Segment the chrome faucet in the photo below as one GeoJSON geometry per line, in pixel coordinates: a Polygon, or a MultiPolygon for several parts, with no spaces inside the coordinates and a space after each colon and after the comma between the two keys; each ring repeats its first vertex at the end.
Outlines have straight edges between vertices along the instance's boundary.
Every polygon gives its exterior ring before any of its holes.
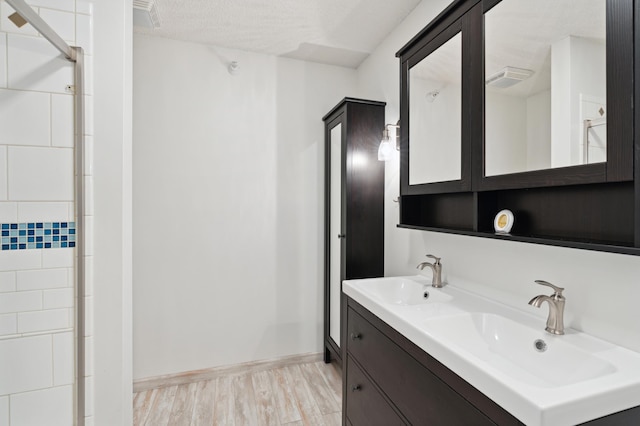
{"type": "Polygon", "coordinates": [[[565,299],[562,294],[563,288],[558,287],[548,282],[540,280],[536,280],[535,283],[550,287],[555,291],[551,296],[539,295],[531,299],[528,304],[539,308],[545,301],[549,303],[549,313],[545,330],[551,334],[562,335],[564,334],[563,314],[564,313],[565,299]]]}
{"type": "Polygon", "coordinates": [[[427,257],[434,259],[434,263],[427,262],[423,262],[417,265],[417,269],[423,270],[427,266],[431,268],[433,272],[432,286],[436,288],[441,288],[443,287],[441,275],[442,269],[442,265],[439,258],[428,253],[427,257]]]}

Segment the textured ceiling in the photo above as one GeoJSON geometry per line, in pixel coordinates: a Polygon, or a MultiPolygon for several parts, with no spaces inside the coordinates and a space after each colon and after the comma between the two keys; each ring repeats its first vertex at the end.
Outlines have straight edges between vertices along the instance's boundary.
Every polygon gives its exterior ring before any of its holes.
{"type": "Polygon", "coordinates": [[[156,30],[135,26],[135,32],[145,34],[255,52],[275,55],[356,68],[395,27],[419,4],[420,0],[196,0],[155,0],[161,24],[156,30]]]}

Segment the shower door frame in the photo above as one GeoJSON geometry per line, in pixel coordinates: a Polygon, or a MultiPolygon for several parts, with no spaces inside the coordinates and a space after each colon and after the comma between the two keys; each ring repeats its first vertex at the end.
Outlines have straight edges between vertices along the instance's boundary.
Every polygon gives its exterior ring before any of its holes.
{"type": "Polygon", "coordinates": [[[84,299],[85,295],[85,270],[84,217],[85,211],[84,188],[84,174],[85,170],[84,157],[85,132],[84,99],[84,52],[82,47],[70,46],[23,0],[5,0],[16,12],[30,24],[46,39],[64,55],[66,59],[74,64],[74,131],[75,197],[75,216],[77,237],[76,241],[75,306],[75,346],[76,350],[75,369],[75,425],[84,426],[85,422],[85,307],[84,299]]]}

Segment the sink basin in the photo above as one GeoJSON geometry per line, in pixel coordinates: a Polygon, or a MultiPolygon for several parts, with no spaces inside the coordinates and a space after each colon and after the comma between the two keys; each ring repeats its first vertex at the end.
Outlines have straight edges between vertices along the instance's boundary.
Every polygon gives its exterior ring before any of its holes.
{"type": "Polygon", "coordinates": [[[431,287],[429,279],[421,276],[407,276],[343,281],[343,290],[345,294],[380,318],[412,342],[524,423],[533,426],[566,426],[573,425],[638,406],[640,391],[640,354],[573,329],[565,328],[565,335],[557,336],[544,332],[545,318],[523,311],[528,307],[524,299],[509,305],[485,297],[492,292],[478,284],[449,276],[448,285],[441,289],[431,287]],[[424,298],[424,290],[429,292],[429,298],[424,298]]]}
{"type": "Polygon", "coordinates": [[[439,339],[445,340],[514,378],[528,384],[544,387],[552,387],[565,386],[615,373],[616,369],[612,364],[583,348],[565,342],[562,336],[554,336],[527,326],[500,315],[489,313],[466,313],[454,316],[431,319],[425,322],[430,334],[439,339]]]}
{"type": "Polygon", "coordinates": [[[385,303],[397,305],[417,305],[426,303],[441,302],[446,302],[451,301],[452,297],[433,287],[427,280],[420,277],[411,278],[407,277],[391,277],[387,278],[381,278],[371,282],[368,289],[374,297],[385,303]]]}

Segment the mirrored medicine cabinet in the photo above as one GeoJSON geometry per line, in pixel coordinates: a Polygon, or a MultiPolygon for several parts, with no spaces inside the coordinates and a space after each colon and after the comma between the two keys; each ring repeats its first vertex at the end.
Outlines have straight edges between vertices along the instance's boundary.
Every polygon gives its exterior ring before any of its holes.
{"type": "Polygon", "coordinates": [[[634,114],[636,68],[634,64],[640,56],[634,40],[634,16],[640,6],[639,0],[455,0],[396,54],[400,59],[401,100],[400,227],[465,234],[486,237],[640,255],[640,186],[634,179],[634,163],[640,149],[635,147],[634,130],[638,118],[634,114]],[[509,235],[494,233],[494,216],[503,208],[513,211],[516,221],[509,235]]]}

